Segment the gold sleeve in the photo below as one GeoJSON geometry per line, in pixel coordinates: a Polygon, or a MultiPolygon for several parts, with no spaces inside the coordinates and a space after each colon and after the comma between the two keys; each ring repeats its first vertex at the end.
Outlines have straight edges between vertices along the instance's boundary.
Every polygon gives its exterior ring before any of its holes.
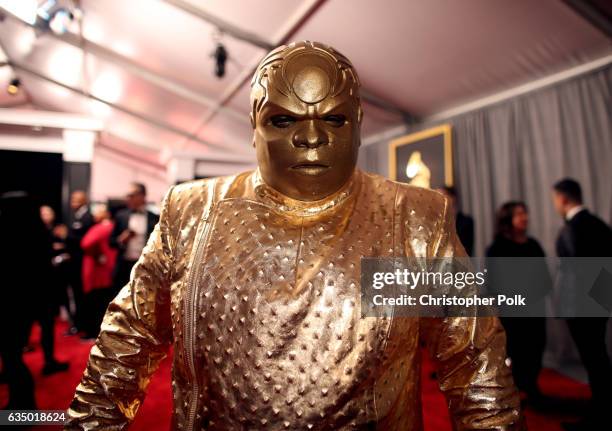
{"type": "Polygon", "coordinates": [[[172,249],[169,237],[169,204],[172,188],[164,200],[159,222],[152,233],[140,258],[133,268],[129,282],[109,305],[101,327],[101,331],[90,353],[89,360],[68,412],[69,420],[65,429],[72,430],[114,430],[125,429],[134,418],[143,398],[151,376],[166,353],[171,337],[169,289],[172,249]]]}
{"type": "MultiPolygon", "coordinates": [[[[447,399],[454,430],[526,430],[520,411],[520,399],[514,384],[510,368],[506,363],[506,339],[504,330],[497,317],[447,317],[422,319],[422,329],[421,333],[435,364],[440,387],[447,399]]],[[[443,226],[439,234],[436,257],[441,258],[467,256],[456,234],[454,217],[446,200],[443,226]]]]}

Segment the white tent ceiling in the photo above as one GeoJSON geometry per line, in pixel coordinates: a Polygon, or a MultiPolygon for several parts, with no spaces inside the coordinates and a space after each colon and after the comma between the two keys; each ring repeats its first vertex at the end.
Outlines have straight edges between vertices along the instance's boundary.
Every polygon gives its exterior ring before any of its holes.
{"type": "Polygon", "coordinates": [[[371,103],[366,102],[363,135],[367,137],[401,124],[408,114],[419,118],[612,54],[612,43],[606,35],[563,2],[555,0],[380,0],[187,0],[83,0],[76,2],[83,14],[79,26],[76,22],[64,36],[37,31],[11,14],[34,0],[0,0],[7,17],[0,25],[0,44],[11,66],[0,68],[0,84],[4,87],[15,74],[23,81],[25,92],[16,97],[0,92],[0,107],[22,106],[92,115],[104,119],[103,145],[148,153],[153,158],[165,151],[196,151],[219,157],[252,159],[251,130],[248,120],[249,81],[255,66],[267,51],[264,47],[301,39],[322,41],[337,48],[354,62],[371,103]],[[230,29],[220,38],[230,56],[225,77],[218,79],[213,73],[218,20],[230,29]],[[240,32],[257,41],[256,45],[230,35],[240,32]]]}

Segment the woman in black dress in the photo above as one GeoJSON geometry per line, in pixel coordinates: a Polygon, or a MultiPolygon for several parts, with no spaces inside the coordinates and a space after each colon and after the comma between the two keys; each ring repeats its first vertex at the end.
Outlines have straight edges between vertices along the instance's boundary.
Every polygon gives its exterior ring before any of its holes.
{"type": "MultiPolygon", "coordinates": [[[[537,403],[542,398],[537,383],[537,379],[542,366],[542,360],[546,339],[546,330],[543,306],[537,317],[500,317],[501,322],[505,329],[507,336],[507,351],[512,363],[512,369],[515,382],[518,388],[526,395],[529,402],[537,403]]],[[[524,202],[512,201],[501,206],[497,213],[496,222],[496,235],[494,240],[487,250],[487,257],[528,257],[541,258],[545,257],[545,253],[539,243],[533,238],[527,235],[529,219],[527,206],[524,202]]],[[[500,270],[497,275],[506,279],[512,279],[517,285],[510,287],[516,292],[526,289],[545,289],[549,286],[542,286],[542,280],[551,281],[543,258],[531,261],[538,267],[538,277],[534,278],[533,273],[527,271],[523,274],[508,274],[504,276],[504,268],[512,272],[512,264],[497,260],[495,266],[500,270]]]]}

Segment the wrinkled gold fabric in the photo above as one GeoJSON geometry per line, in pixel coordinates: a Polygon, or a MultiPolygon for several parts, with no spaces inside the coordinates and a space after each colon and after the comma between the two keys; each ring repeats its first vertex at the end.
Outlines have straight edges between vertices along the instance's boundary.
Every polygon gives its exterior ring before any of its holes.
{"type": "Polygon", "coordinates": [[[256,171],[214,180],[203,180],[176,186],[167,194],[159,223],[132,274],[131,281],[111,304],[70,409],[68,429],[125,429],[136,415],[151,376],[170,345],[174,346],[173,381],[173,429],[261,429],[330,430],[349,429],[422,430],[420,394],[420,341],[425,340],[437,367],[440,387],[446,395],[455,430],[522,430],[518,395],[505,362],[505,336],[496,318],[360,318],[359,268],[361,256],[465,256],[456,236],[452,212],[442,194],[394,182],[356,170],[348,185],[328,198],[310,203],[288,199],[266,186],[256,171]]]}

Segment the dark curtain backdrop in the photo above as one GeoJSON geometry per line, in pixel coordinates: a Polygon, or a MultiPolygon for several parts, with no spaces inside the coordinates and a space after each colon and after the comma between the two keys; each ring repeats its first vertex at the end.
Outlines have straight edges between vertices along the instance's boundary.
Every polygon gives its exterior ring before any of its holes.
{"type": "MultiPolygon", "coordinates": [[[[475,254],[481,256],[493,237],[495,209],[508,200],[524,200],[530,208],[530,234],[541,242],[547,253],[553,254],[556,235],[563,222],[552,207],[551,185],[562,177],[570,176],[578,180],[582,185],[586,205],[608,223],[612,221],[612,68],[609,64],[606,68],[490,106],[443,121],[453,125],[453,147],[455,182],[460,194],[462,210],[473,215],[475,222],[475,254]]],[[[549,359],[568,368],[575,357],[573,347],[565,335],[563,326],[556,322],[550,324],[549,359]]],[[[367,170],[387,174],[387,153],[388,141],[368,146],[363,149],[362,160],[367,170]]],[[[411,131],[434,126],[439,123],[419,125],[411,131]]],[[[608,332],[608,339],[612,339],[612,331],[608,332]]]]}
{"type": "Polygon", "coordinates": [[[30,193],[40,205],[50,205],[55,211],[58,222],[61,221],[62,182],[63,166],[62,153],[51,153],[24,151],[0,150],[0,194],[4,192],[21,190],[30,193]]]}

